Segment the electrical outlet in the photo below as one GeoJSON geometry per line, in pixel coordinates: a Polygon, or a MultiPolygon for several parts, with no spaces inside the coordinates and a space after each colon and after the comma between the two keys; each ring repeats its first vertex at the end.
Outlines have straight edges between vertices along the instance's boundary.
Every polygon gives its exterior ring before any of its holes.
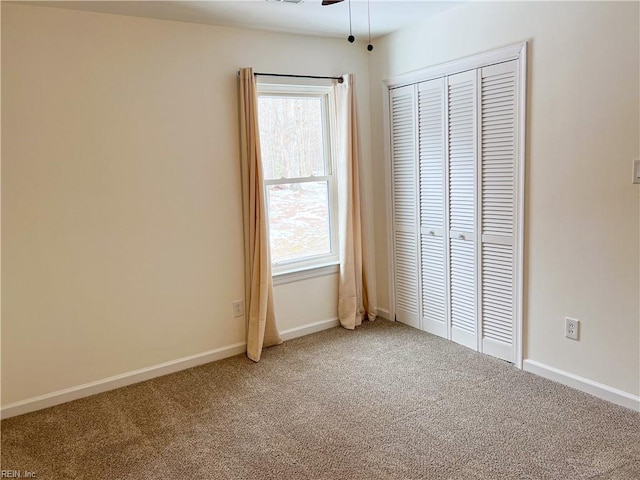
{"type": "Polygon", "coordinates": [[[243,302],[244,301],[240,300],[238,301],[232,302],[232,306],[233,316],[235,317],[239,317],[244,315],[244,307],[243,302]]]}
{"type": "Polygon", "coordinates": [[[640,159],[637,159],[633,161],[633,183],[636,184],[640,184],[640,159]]]}
{"type": "Polygon", "coordinates": [[[579,340],[579,327],[580,321],[576,319],[568,318],[568,316],[565,320],[565,337],[576,340],[579,340]]]}

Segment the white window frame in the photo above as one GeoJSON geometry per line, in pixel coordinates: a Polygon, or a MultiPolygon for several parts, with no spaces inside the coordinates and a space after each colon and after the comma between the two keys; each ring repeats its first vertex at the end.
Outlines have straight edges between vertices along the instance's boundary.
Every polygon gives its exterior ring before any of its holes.
{"type": "MultiPolygon", "coordinates": [[[[257,85],[258,89],[258,97],[308,97],[321,99],[324,125],[324,137],[325,175],[293,178],[271,179],[264,179],[264,192],[267,209],[267,219],[269,215],[268,187],[274,185],[284,185],[300,183],[326,181],[328,188],[328,206],[331,253],[304,257],[298,259],[279,262],[272,262],[272,273],[274,277],[281,277],[281,281],[274,284],[288,283],[297,279],[296,272],[305,272],[302,278],[309,278],[309,271],[315,269],[319,275],[327,275],[327,266],[337,265],[339,261],[338,212],[338,196],[337,192],[335,131],[336,123],[335,100],[333,86],[329,84],[313,84],[307,81],[282,83],[276,83],[271,79],[264,81],[260,78],[257,85]]],[[[268,221],[266,230],[270,230],[268,221]]]]}

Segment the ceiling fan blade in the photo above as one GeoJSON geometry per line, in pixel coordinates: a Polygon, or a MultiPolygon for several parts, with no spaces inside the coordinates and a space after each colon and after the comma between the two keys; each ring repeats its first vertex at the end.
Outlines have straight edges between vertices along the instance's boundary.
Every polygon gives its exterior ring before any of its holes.
{"type": "Polygon", "coordinates": [[[322,0],[322,6],[326,6],[331,5],[341,2],[345,0],[322,0]]]}

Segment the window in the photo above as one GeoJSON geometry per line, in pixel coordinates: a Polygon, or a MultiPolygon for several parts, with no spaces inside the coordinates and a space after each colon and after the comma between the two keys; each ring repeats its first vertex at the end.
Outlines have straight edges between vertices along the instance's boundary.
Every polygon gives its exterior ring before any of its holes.
{"type": "Polygon", "coordinates": [[[261,83],[259,87],[258,109],[260,137],[272,261],[274,274],[296,271],[331,264],[338,263],[336,186],[332,137],[333,123],[333,91],[331,86],[281,85],[261,83]]]}

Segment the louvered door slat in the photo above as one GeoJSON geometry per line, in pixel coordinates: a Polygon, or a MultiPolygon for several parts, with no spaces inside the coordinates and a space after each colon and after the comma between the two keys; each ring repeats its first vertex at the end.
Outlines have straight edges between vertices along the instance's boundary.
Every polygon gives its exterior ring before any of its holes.
{"type": "Polygon", "coordinates": [[[476,164],[477,160],[476,133],[477,110],[476,105],[476,75],[475,70],[447,77],[448,190],[449,210],[449,273],[451,324],[451,339],[471,348],[477,349],[476,282],[475,266],[476,262],[475,236],[476,210],[476,164]]]}
{"type": "Polygon", "coordinates": [[[397,225],[415,225],[416,212],[415,197],[415,145],[414,122],[414,97],[412,89],[405,90],[391,95],[391,116],[392,144],[392,159],[394,187],[394,220],[397,225]]]}
{"type": "Polygon", "coordinates": [[[516,103],[516,62],[509,62],[481,69],[481,150],[482,254],[482,351],[511,362],[515,361],[515,340],[514,336],[515,314],[515,273],[514,242],[516,199],[515,179],[516,171],[517,126],[516,103]]]}
{"type": "Polygon", "coordinates": [[[417,272],[418,268],[415,247],[415,235],[409,232],[398,231],[395,233],[396,269],[395,275],[396,289],[396,308],[398,312],[405,312],[417,316],[417,272]]]}
{"type": "Polygon", "coordinates": [[[422,329],[447,338],[447,300],[445,224],[445,113],[444,78],[439,78],[418,85],[418,133],[419,137],[420,205],[421,279],[422,291],[422,329]]]}
{"type": "Polygon", "coordinates": [[[456,239],[451,239],[451,314],[452,332],[459,330],[472,336],[475,336],[476,326],[474,288],[474,280],[473,243],[469,241],[465,241],[456,239]]]}
{"type": "MultiPolygon", "coordinates": [[[[513,345],[513,261],[504,262],[495,260],[504,256],[513,258],[513,247],[483,243],[482,249],[483,273],[483,341],[499,342],[509,345],[513,345]]],[[[513,361],[511,358],[505,359],[513,361]]]]}
{"type": "Polygon", "coordinates": [[[396,317],[399,321],[417,327],[419,326],[419,289],[418,285],[419,271],[417,209],[417,178],[415,100],[415,86],[407,86],[392,91],[390,96],[393,206],[395,285],[396,317]]]}
{"type": "Polygon", "coordinates": [[[422,228],[442,230],[444,226],[444,109],[442,78],[419,85],[418,94],[418,121],[419,143],[420,193],[420,205],[421,209],[420,222],[422,228]]]}
{"type": "Polygon", "coordinates": [[[471,209],[471,219],[468,215],[469,211],[465,208],[459,209],[459,205],[455,200],[455,195],[469,199],[472,205],[475,195],[475,171],[474,167],[475,157],[475,76],[466,74],[449,77],[449,88],[448,95],[449,109],[448,113],[449,157],[449,185],[450,191],[454,196],[454,201],[450,201],[450,229],[458,231],[472,233],[474,229],[473,214],[475,210],[471,209]],[[457,101],[459,97],[465,98],[465,102],[457,101]]]}
{"type": "Polygon", "coordinates": [[[421,240],[422,254],[422,302],[423,328],[431,333],[446,337],[447,330],[446,287],[445,270],[446,266],[445,247],[443,237],[423,235],[421,240]]]}

